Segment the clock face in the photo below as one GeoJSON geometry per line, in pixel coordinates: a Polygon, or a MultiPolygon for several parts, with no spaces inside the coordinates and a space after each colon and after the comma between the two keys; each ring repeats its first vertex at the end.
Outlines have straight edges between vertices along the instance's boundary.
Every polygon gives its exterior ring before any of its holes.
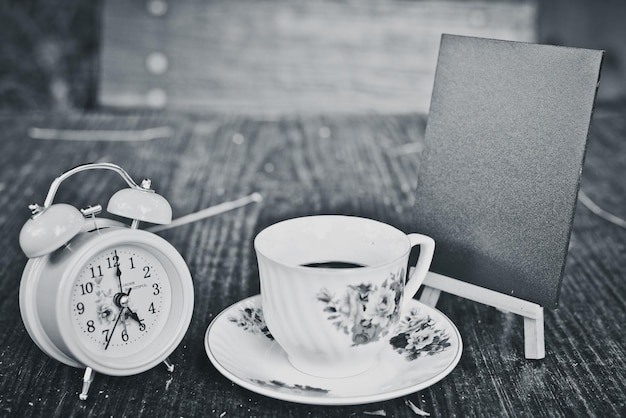
{"type": "Polygon", "coordinates": [[[167,321],[172,305],[172,291],[167,271],[154,254],[142,246],[128,245],[117,245],[95,255],[84,265],[74,283],[72,289],[70,310],[74,331],[85,348],[104,357],[128,356],[148,347],[162,331],[167,321]]]}

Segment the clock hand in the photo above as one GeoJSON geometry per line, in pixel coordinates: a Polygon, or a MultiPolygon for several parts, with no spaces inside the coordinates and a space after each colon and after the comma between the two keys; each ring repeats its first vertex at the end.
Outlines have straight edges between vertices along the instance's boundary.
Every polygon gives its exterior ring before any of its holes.
{"type": "MultiPolygon", "coordinates": [[[[126,306],[126,311],[131,315],[126,317],[127,318],[131,318],[137,322],[140,326],[140,330],[141,328],[141,326],[144,325],[141,319],[137,313],[131,309],[129,308],[131,307],[126,306]]],[[[132,287],[128,289],[128,294],[127,292],[126,296],[130,295],[130,291],[134,289],[132,287]]]]}
{"type": "Polygon", "coordinates": [[[133,288],[129,288],[127,293],[120,293],[116,294],[114,298],[114,302],[120,309],[114,325],[112,329],[108,339],[106,341],[105,350],[107,350],[113,336],[115,330],[123,313],[124,309],[128,309],[127,305],[128,303],[128,297],[133,288]]]}
{"type": "Polygon", "coordinates": [[[104,349],[107,350],[112,338],[116,327],[119,322],[119,321],[124,309],[124,307],[122,307],[119,312],[114,325],[112,329],[108,339],[106,340],[106,344],[104,349]]]}
{"type": "Polygon", "coordinates": [[[141,320],[137,314],[128,307],[126,307],[127,310],[130,314],[130,318],[131,318],[140,324],[141,324],[141,320]]]}
{"type": "Polygon", "coordinates": [[[117,276],[120,293],[123,293],[121,278],[122,273],[119,267],[119,258],[117,254],[117,252],[115,249],[114,254],[114,261],[116,265],[116,276],[117,276]]]}

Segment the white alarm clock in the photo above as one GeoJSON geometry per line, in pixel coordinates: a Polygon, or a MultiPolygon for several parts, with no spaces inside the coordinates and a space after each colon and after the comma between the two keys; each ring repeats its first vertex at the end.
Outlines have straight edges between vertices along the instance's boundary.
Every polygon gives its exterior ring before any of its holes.
{"type": "Polygon", "coordinates": [[[138,229],[140,222],[167,224],[171,222],[172,211],[168,202],[152,190],[149,179],[139,185],[118,165],[107,163],[95,163],[78,166],[55,179],[42,206],[35,204],[29,206],[33,214],[20,231],[20,246],[29,259],[22,276],[20,288],[20,308],[25,327],[33,340],[47,355],[67,365],[86,369],[80,398],[85,400],[95,372],[117,376],[126,376],[144,372],[163,361],[171,372],[174,366],[167,359],[181,341],[191,321],[194,297],[191,275],[183,258],[170,243],[155,234],[138,229]],[[52,202],[60,184],[69,177],[79,172],[94,169],[112,170],[121,176],[129,186],[112,195],[107,207],[107,212],[132,220],[130,226],[116,220],[95,217],[102,209],[100,205],[79,210],[71,205],[52,202]]]}

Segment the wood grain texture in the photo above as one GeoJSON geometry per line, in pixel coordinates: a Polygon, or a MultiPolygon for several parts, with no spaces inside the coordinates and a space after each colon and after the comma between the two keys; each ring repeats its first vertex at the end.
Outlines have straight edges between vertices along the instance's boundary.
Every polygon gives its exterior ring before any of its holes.
{"type": "MultiPolygon", "coordinates": [[[[0,286],[0,416],[135,416],[282,417],[332,417],[365,416],[366,412],[384,410],[389,417],[416,417],[404,402],[406,398],[435,417],[527,417],[626,416],[626,345],[623,338],[626,319],[626,232],[578,206],[558,310],[546,312],[546,358],[541,361],[524,360],[523,319],[449,295],[442,295],[437,307],[456,323],[465,344],[459,365],[448,377],[428,389],[399,399],[367,405],[339,407],[309,406],[274,400],[243,389],[221,376],[211,365],[203,349],[203,336],[210,321],[225,307],[260,291],[252,239],[262,228],[278,220],[305,214],[332,213],[361,215],[384,221],[408,232],[412,230],[414,197],[425,119],[420,115],[386,116],[379,115],[283,117],[272,120],[230,115],[190,116],[158,113],[114,114],[101,113],[71,116],[0,114],[2,133],[0,160],[0,286]],[[196,301],[191,325],[180,347],[171,355],[177,369],[170,376],[162,366],[132,377],[96,376],[88,401],[78,401],[82,372],[49,359],[31,341],[21,321],[18,304],[19,281],[26,259],[18,247],[17,235],[28,214],[26,204],[42,201],[53,178],[74,165],[97,160],[113,161],[125,168],[135,178],[150,177],[156,190],[171,201],[176,217],[257,191],[263,193],[264,202],[161,233],[185,256],[194,278],[196,301]],[[30,140],[27,135],[29,126],[114,129],[145,128],[166,124],[175,128],[173,137],[144,142],[68,141],[30,140]]],[[[626,113],[597,112],[581,186],[600,206],[622,216],[626,215],[625,155],[626,113]]],[[[85,173],[63,183],[56,200],[83,206],[106,202],[111,193],[125,184],[112,173],[85,173]]]]}
{"type": "Polygon", "coordinates": [[[441,32],[526,41],[535,41],[535,6],[533,2],[363,1],[358,2],[323,0],[292,1],[218,0],[214,1],[192,0],[168,2],[167,14],[158,17],[149,14],[143,1],[107,0],[104,6],[100,69],[99,103],[106,106],[125,107],[160,107],[225,112],[252,112],[256,114],[377,111],[383,113],[428,111],[441,32]],[[148,72],[147,57],[155,52],[168,59],[166,71],[148,72]]]}

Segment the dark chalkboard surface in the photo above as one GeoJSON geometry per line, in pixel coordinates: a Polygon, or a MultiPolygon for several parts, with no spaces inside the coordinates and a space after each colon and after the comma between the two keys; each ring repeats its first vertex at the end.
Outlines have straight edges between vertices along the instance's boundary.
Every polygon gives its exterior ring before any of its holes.
{"type": "Polygon", "coordinates": [[[432,271],[551,308],[557,307],[560,287],[565,260],[603,52],[598,51],[449,35],[442,35],[441,43],[426,133],[426,147],[416,193],[416,231],[430,235],[437,241],[432,271]]]}

